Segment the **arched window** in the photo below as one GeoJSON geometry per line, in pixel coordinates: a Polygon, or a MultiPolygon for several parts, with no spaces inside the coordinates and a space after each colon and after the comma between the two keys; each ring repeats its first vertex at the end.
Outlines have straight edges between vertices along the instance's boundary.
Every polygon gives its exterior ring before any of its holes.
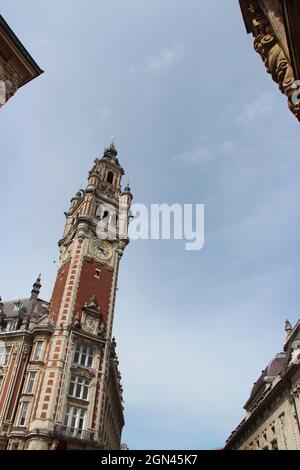
{"type": "Polygon", "coordinates": [[[113,184],[114,178],[114,173],[110,171],[109,171],[107,175],[107,182],[111,184],[113,184]]]}

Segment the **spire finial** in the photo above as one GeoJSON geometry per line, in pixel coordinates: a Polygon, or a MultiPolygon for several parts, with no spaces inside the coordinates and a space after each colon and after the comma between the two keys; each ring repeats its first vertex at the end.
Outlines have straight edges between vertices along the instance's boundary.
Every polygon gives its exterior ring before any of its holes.
{"type": "Polygon", "coordinates": [[[109,146],[110,147],[105,148],[104,151],[104,156],[114,159],[117,157],[118,153],[115,146],[115,139],[112,135],[111,140],[111,142],[109,146]]]}
{"type": "Polygon", "coordinates": [[[37,279],[33,285],[32,291],[31,294],[31,298],[37,298],[40,292],[41,286],[42,288],[41,281],[41,274],[39,274],[37,278],[37,279]]]}
{"type": "Polygon", "coordinates": [[[124,192],[127,193],[131,194],[130,181],[129,177],[127,180],[127,184],[125,188],[124,187],[124,192]]]}
{"type": "Polygon", "coordinates": [[[285,325],[285,330],[287,334],[287,338],[288,337],[291,335],[293,328],[290,322],[288,321],[290,320],[286,320],[285,325]]]}

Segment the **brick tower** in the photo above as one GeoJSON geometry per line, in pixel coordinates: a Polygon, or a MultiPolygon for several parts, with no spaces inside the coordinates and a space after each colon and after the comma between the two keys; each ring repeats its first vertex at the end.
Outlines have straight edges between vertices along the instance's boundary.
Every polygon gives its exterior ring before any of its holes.
{"type": "MultiPolygon", "coordinates": [[[[27,326],[21,330],[25,336],[28,349],[25,356],[21,346],[17,350],[27,364],[22,381],[24,385],[19,391],[19,405],[16,409],[11,427],[7,428],[8,448],[43,449],[116,449],[120,448],[122,429],[124,425],[121,378],[118,368],[118,359],[115,351],[116,343],[112,335],[115,301],[120,260],[128,243],[127,231],[132,195],[128,186],[121,192],[121,179],[124,173],[117,157],[116,147],[112,144],[104,152],[103,157],[96,159],[90,172],[86,189],[80,191],[72,198],[69,211],[65,213],[66,221],[63,237],[59,242],[61,264],[57,276],[49,309],[47,315],[28,314],[28,321],[21,324],[27,326]],[[34,381],[28,393],[28,382],[30,378],[34,381]]],[[[0,343],[5,340],[9,333],[4,330],[0,335],[0,343]]],[[[40,287],[34,284],[37,298],[40,287]]]]}

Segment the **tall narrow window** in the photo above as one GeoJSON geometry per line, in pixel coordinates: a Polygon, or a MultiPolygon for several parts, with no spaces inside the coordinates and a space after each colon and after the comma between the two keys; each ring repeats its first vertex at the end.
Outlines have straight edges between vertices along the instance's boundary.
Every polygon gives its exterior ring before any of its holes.
{"type": "Polygon", "coordinates": [[[19,422],[19,426],[25,426],[26,420],[27,415],[29,406],[29,402],[22,402],[20,408],[19,422]]]}
{"type": "Polygon", "coordinates": [[[90,381],[91,380],[80,377],[73,375],[72,374],[70,381],[68,393],[68,395],[77,398],[85,400],[87,400],[88,396],[88,392],[90,383],[90,381]]]}
{"type": "Polygon", "coordinates": [[[0,377],[0,389],[1,391],[2,382],[3,384],[4,377],[2,374],[0,377]]]}
{"type": "Polygon", "coordinates": [[[28,394],[32,394],[34,389],[35,380],[36,378],[37,372],[30,372],[28,377],[26,389],[25,393],[28,394]]]}
{"type": "Polygon", "coordinates": [[[73,362],[80,365],[87,367],[92,367],[93,360],[95,349],[79,343],[76,343],[74,357],[73,362]]]}
{"type": "Polygon", "coordinates": [[[7,332],[14,331],[18,329],[18,319],[13,319],[15,320],[12,320],[7,323],[6,330],[7,332]]]}
{"type": "Polygon", "coordinates": [[[42,357],[43,342],[39,341],[38,341],[35,346],[33,358],[33,361],[41,361],[42,357]]]}
{"type": "Polygon", "coordinates": [[[107,182],[111,184],[113,184],[114,178],[114,173],[110,171],[109,171],[107,175],[107,182]]]}
{"type": "Polygon", "coordinates": [[[2,345],[1,347],[0,345],[0,365],[7,365],[9,360],[11,350],[11,346],[2,345]]]}
{"type": "Polygon", "coordinates": [[[75,437],[80,437],[84,428],[84,422],[86,413],[85,409],[67,405],[66,407],[64,419],[64,428],[68,430],[74,438],[75,437]]]}

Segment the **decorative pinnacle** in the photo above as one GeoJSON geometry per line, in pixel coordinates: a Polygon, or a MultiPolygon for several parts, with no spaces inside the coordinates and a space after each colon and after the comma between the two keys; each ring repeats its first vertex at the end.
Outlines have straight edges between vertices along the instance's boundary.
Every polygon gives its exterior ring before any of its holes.
{"type": "Polygon", "coordinates": [[[118,154],[118,153],[115,146],[115,139],[112,135],[111,139],[111,143],[108,147],[104,149],[104,156],[107,156],[111,158],[116,158],[118,154]]]}
{"type": "Polygon", "coordinates": [[[285,330],[287,334],[287,338],[288,337],[291,335],[293,328],[290,322],[288,321],[290,320],[286,320],[285,325],[285,330]]]}
{"type": "Polygon", "coordinates": [[[41,286],[42,288],[41,281],[41,275],[40,273],[37,279],[33,285],[32,294],[37,294],[37,296],[40,292],[41,286]]]}

